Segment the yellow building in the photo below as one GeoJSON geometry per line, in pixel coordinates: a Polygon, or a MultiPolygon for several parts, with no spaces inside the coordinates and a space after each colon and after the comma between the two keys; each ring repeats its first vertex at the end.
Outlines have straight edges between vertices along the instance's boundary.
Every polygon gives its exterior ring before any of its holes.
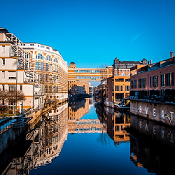
{"type": "Polygon", "coordinates": [[[116,100],[125,98],[129,97],[130,91],[130,76],[114,76],[114,101],[116,101],[116,100]]]}

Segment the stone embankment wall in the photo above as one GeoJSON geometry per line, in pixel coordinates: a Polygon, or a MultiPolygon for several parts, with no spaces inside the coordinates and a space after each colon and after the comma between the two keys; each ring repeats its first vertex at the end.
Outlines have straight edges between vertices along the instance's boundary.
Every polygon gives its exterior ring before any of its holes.
{"type": "Polygon", "coordinates": [[[137,115],[153,120],[160,122],[161,122],[168,125],[175,126],[175,104],[167,103],[168,104],[162,103],[145,102],[143,101],[131,101],[130,104],[130,112],[133,114],[137,115]]]}

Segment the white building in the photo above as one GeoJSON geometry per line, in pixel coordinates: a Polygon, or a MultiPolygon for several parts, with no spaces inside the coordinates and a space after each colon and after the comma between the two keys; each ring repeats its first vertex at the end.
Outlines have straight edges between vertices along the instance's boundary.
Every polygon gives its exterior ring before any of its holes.
{"type": "MultiPolygon", "coordinates": [[[[56,101],[61,102],[67,100],[68,96],[68,89],[67,85],[68,79],[68,71],[67,62],[64,61],[62,57],[58,51],[49,46],[43,45],[36,43],[22,43],[14,34],[10,33],[5,28],[0,28],[0,89],[3,90],[19,90],[23,91],[26,99],[24,102],[24,109],[31,108],[37,108],[41,109],[44,105],[44,102],[50,101],[56,101]]],[[[9,102],[7,105],[11,106],[14,105],[9,102]]],[[[18,109],[21,102],[18,102],[17,107],[18,109]]]]}

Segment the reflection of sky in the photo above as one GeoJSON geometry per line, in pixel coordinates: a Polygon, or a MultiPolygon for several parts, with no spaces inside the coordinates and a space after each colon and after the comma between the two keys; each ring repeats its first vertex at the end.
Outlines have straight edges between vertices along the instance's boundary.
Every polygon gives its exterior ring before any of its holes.
{"type": "Polygon", "coordinates": [[[68,138],[65,142],[60,155],[50,164],[45,167],[41,167],[36,170],[32,170],[30,174],[32,175],[35,174],[65,174],[63,175],[70,174],[84,174],[82,175],[91,174],[98,174],[102,175],[113,174],[148,174],[145,168],[140,168],[136,167],[130,159],[130,142],[121,143],[116,147],[114,144],[113,140],[110,139],[107,133],[95,134],[68,134],[68,138]],[[104,140],[108,141],[104,144],[104,140]],[[103,137],[100,136],[103,134],[103,137]]]}

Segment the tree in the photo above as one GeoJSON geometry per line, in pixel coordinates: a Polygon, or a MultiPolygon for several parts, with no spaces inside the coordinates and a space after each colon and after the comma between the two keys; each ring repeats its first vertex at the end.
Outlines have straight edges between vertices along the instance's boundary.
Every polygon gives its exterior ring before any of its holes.
{"type": "Polygon", "coordinates": [[[2,91],[0,88],[0,100],[2,101],[2,105],[0,106],[4,106],[6,104],[12,104],[12,105],[17,103],[19,101],[24,101],[25,99],[24,94],[23,92],[18,90],[19,91],[10,91],[6,90],[2,91]]]}

